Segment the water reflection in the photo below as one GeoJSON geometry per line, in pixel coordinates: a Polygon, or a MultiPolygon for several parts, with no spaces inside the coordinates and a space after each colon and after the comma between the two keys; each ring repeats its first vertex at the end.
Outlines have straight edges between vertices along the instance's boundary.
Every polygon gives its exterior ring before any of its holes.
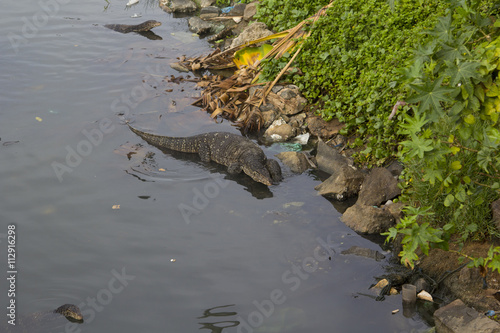
{"type": "MultiPolygon", "coordinates": [[[[211,332],[215,333],[219,333],[226,328],[239,326],[240,322],[235,320],[223,320],[225,321],[205,322],[198,322],[202,327],[199,329],[207,329],[211,330],[211,332]]],[[[226,305],[210,308],[204,311],[203,316],[197,318],[202,319],[213,317],[228,317],[237,315],[237,312],[213,312],[214,310],[229,307],[235,304],[229,304],[231,305],[226,305]]]]}

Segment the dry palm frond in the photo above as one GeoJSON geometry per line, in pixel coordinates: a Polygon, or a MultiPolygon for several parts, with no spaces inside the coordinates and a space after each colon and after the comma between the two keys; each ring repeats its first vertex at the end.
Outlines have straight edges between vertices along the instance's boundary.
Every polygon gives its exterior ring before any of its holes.
{"type": "Polygon", "coordinates": [[[247,132],[261,127],[263,118],[259,108],[265,101],[269,93],[289,68],[302,49],[302,41],[310,36],[311,31],[307,32],[303,29],[306,25],[314,24],[320,17],[325,15],[327,9],[332,6],[333,2],[327,5],[323,7],[314,15],[306,19],[293,28],[265,37],[257,39],[224,51],[217,50],[206,56],[186,60],[182,58],[179,63],[186,68],[197,69],[220,69],[234,67],[233,57],[236,52],[248,46],[275,39],[271,50],[259,60],[248,66],[239,68],[234,75],[226,79],[217,81],[211,79],[208,84],[199,82],[199,85],[205,87],[201,98],[193,104],[203,106],[214,118],[219,115],[228,119],[235,121],[247,132]],[[293,56],[272,82],[256,84],[261,69],[260,65],[264,59],[277,59],[295,49],[293,56]],[[251,87],[265,84],[265,88],[256,90],[250,96],[248,92],[251,87]]]}

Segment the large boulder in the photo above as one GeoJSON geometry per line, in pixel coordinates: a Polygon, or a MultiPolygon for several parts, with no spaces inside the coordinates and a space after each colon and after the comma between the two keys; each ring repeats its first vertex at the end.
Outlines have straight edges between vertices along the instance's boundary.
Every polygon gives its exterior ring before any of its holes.
{"type": "Polygon", "coordinates": [[[191,0],[160,0],[159,5],[163,10],[169,13],[187,13],[196,11],[197,9],[196,3],[191,0]]]}
{"type": "Polygon", "coordinates": [[[435,311],[434,316],[436,333],[468,333],[472,332],[477,333],[500,333],[500,324],[497,322],[490,319],[472,308],[468,307],[459,299],[458,299],[435,311]]]}
{"type": "Polygon", "coordinates": [[[395,220],[391,213],[388,210],[376,207],[363,205],[356,203],[355,205],[348,208],[344,213],[341,219],[346,225],[358,233],[369,234],[378,234],[386,231],[395,224],[395,220]]]}
{"type": "Polygon", "coordinates": [[[362,172],[346,164],[335,170],[333,174],[325,181],[315,187],[319,194],[323,196],[335,198],[337,200],[344,200],[357,194],[365,176],[362,172]]]}
{"type": "Polygon", "coordinates": [[[264,23],[260,22],[254,22],[244,29],[241,34],[232,41],[231,48],[232,48],[263,37],[266,37],[273,34],[273,32],[267,29],[267,27],[264,23]]]}
{"type": "Polygon", "coordinates": [[[332,175],[339,172],[342,168],[349,165],[350,161],[336,150],[332,148],[325,143],[321,140],[319,140],[317,148],[316,160],[319,169],[323,171],[332,175]]]}
{"type": "Polygon", "coordinates": [[[402,190],[398,186],[398,182],[394,177],[390,171],[384,168],[374,168],[364,180],[359,193],[358,203],[364,205],[373,206],[377,206],[400,195],[402,190]]]}

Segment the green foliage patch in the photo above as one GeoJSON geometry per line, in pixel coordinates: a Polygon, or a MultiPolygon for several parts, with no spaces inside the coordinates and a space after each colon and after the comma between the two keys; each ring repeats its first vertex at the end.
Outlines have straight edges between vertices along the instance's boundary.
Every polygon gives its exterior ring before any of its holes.
{"type": "MultiPolygon", "coordinates": [[[[297,84],[307,99],[320,105],[319,111],[326,121],[335,117],[346,124],[342,135],[358,135],[357,145],[367,144],[367,149],[358,157],[382,164],[384,158],[394,154],[399,137],[395,131],[394,121],[388,119],[394,104],[405,96],[405,86],[398,68],[403,67],[411,55],[412,48],[427,37],[420,34],[423,29],[432,27],[445,8],[441,1],[423,1],[405,0],[395,1],[391,4],[382,0],[357,1],[353,0],[336,0],[325,16],[319,19],[312,28],[311,35],[303,42],[303,50],[299,55],[295,63],[301,72],[287,78],[297,84]]],[[[302,20],[312,15],[329,1],[286,1],[264,0],[259,8],[260,19],[276,30],[287,29],[294,26],[302,20]],[[283,15],[287,20],[280,17],[279,11],[283,11],[283,15]]],[[[281,59],[269,63],[264,70],[263,77],[272,77],[288,59],[281,59]]]]}

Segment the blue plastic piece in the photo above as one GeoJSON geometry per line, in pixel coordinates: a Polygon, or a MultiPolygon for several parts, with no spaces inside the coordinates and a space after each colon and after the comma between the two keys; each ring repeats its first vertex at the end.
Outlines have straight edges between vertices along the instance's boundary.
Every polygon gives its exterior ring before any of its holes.
{"type": "Polygon", "coordinates": [[[494,310],[490,310],[486,312],[485,315],[488,316],[494,316],[495,315],[495,311],[494,310]]]}
{"type": "Polygon", "coordinates": [[[226,7],[221,9],[222,13],[228,13],[235,7],[233,6],[229,6],[231,7],[226,7]]]}

